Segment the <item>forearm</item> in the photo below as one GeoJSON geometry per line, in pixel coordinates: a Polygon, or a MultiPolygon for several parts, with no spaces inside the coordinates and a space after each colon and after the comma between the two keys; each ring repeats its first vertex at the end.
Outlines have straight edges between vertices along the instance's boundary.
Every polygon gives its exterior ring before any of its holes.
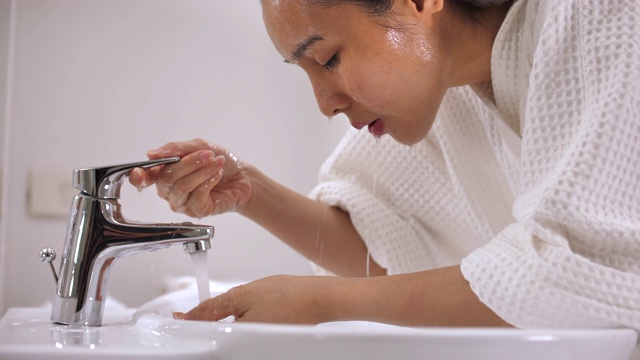
{"type": "Polygon", "coordinates": [[[346,279],[319,296],[328,298],[318,300],[331,306],[327,309],[330,320],[367,320],[406,326],[464,326],[469,327],[510,326],[477,298],[462,275],[459,266],[443,268],[415,273],[364,279],[346,279]]]}
{"type": "Polygon", "coordinates": [[[351,223],[348,213],[320,202],[310,199],[287,188],[269,178],[254,168],[251,168],[253,194],[248,204],[239,212],[260,225],[307,258],[322,267],[338,275],[349,276],[383,275],[387,272],[371,259],[367,259],[369,255],[366,246],[351,223]]]}

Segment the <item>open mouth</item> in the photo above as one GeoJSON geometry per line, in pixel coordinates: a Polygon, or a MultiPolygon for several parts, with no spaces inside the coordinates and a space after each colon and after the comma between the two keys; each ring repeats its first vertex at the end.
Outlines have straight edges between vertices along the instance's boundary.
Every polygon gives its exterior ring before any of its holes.
{"type": "Polygon", "coordinates": [[[377,138],[380,138],[384,133],[384,125],[381,120],[382,119],[377,119],[368,124],[368,130],[371,134],[377,138]]]}

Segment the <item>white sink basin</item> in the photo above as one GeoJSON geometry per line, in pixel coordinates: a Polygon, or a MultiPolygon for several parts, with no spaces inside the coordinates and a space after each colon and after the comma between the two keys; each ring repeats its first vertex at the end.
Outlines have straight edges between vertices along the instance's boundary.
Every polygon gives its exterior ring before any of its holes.
{"type": "Polygon", "coordinates": [[[50,308],[11,308],[0,322],[0,359],[100,359],[323,359],[475,359],[526,359],[625,360],[631,359],[637,340],[637,333],[632,330],[536,330],[453,328],[407,328],[368,322],[347,322],[322,324],[317,326],[303,326],[217,322],[178,321],[171,318],[171,311],[185,311],[197,304],[197,293],[193,287],[160,297],[136,310],[106,305],[104,326],[96,328],[55,325],[49,322],[50,308]]]}

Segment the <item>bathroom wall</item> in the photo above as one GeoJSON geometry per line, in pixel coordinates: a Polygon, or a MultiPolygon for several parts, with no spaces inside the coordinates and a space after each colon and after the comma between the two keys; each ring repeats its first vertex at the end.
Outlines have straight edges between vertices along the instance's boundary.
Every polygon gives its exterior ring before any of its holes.
{"type": "MultiPolygon", "coordinates": [[[[330,123],[319,113],[304,71],[285,63],[272,47],[263,28],[259,2],[254,0],[215,1],[202,0],[31,0],[16,2],[16,35],[11,107],[8,163],[3,164],[9,189],[2,214],[6,228],[0,241],[6,252],[2,292],[4,303],[0,315],[9,307],[39,305],[50,299],[55,284],[48,266],[41,264],[37,255],[42,247],[51,246],[61,255],[66,227],[66,217],[33,217],[27,207],[29,172],[46,169],[68,175],[71,187],[71,172],[75,168],[144,160],[146,151],[170,141],[203,137],[232,149],[244,160],[252,163],[277,180],[305,194],[316,184],[318,168],[347,127],[346,119],[335,119],[330,123]]],[[[203,219],[191,219],[174,213],[149,189],[139,193],[129,185],[122,190],[123,211],[126,217],[141,221],[192,221],[215,225],[216,231],[209,257],[210,277],[222,280],[249,280],[278,273],[310,274],[308,262],[253,223],[235,214],[203,219]]],[[[192,275],[191,261],[177,245],[169,249],[127,257],[114,264],[108,293],[131,306],[136,306],[160,294],[168,277],[192,275]]]]}
{"type": "Polygon", "coordinates": [[[2,289],[4,289],[5,267],[6,262],[5,260],[4,243],[2,240],[3,227],[2,222],[2,203],[4,199],[2,192],[3,177],[4,173],[3,168],[4,158],[3,158],[5,143],[5,125],[8,123],[5,121],[7,98],[7,78],[8,70],[10,26],[11,10],[11,0],[0,0],[0,141],[3,141],[0,145],[0,315],[4,306],[4,300],[2,289]]]}

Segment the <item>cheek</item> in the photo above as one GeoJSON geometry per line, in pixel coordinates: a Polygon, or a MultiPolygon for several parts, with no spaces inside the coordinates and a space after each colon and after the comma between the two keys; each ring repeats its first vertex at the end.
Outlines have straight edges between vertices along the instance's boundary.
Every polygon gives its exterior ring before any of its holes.
{"type": "Polygon", "coordinates": [[[440,78],[442,72],[436,55],[426,37],[390,29],[387,33],[387,41],[377,44],[375,52],[360,52],[356,58],[360,61],[346,64],[342,69],[342,78],[345,88],[354,100],[372,110],[383,112],[389,111],[397,115],[419,111],[425,99],[437,98],[438,94],[442,92],[440,78]]]}
{"type": "Polygon", "coordinates": [[[378,112],[383,111],[396,102],[393,98],[389,97],[394,93],[388,91],[392,85],[379,75],[371,76],[355,79],[350,83],[349,90],[352,99],[359,104],[372,111],[378,112]]]}
{"type": "Polygon", "coordinates": [[[430,89],[420,77],[415,74],[411,74],[407,75],[396,71],[377,71],[371,73],[365,74],[361,80],[353,83],[352,90],[354,100],[382,116],[386,115],[415,117],[424,108],[425,98],[432,98],[432,89],[430,89]]]}
{"type": "Polygon", "coordinates": [[[434,51],[425,34],[417,33],[412,33],[404,30],[400,30],[391,28],[386,31],[386,46],[392,51],[396,57],[412,59],[412,60],[424,63],[429,63],[433,61],[434,57],[434,51]]]}
{"type": "Polygon", "coordinates": [[[375,61],[369,61],[361,63],[345,72],[343,79],[344,84],[351,97],[357,102],[369,107],[377,107],[386,106],[393,102],[394,93],[401,89],[398,79],[398,74],[390,63],[375,61]]]}

